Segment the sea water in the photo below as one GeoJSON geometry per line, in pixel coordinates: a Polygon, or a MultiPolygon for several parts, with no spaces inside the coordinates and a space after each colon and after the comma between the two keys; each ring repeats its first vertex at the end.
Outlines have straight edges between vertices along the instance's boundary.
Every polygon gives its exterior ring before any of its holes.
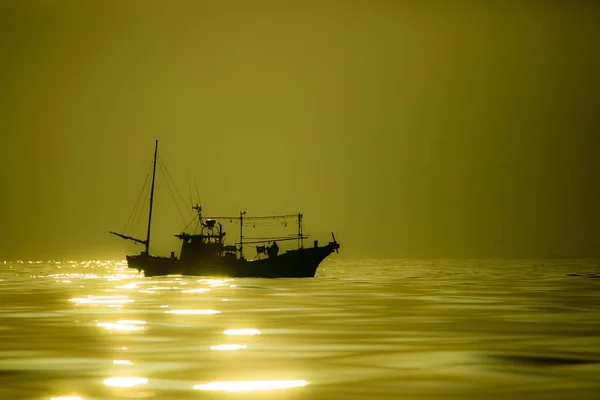
{"type": "Polygon", "coordinates": [[[0,262],[0,399],[9,399],[323,399],[596,399],[600,394],[600,261],[592,260],[340,260],[333,257],[322,263],[315,279],[233,279],[177,276],[146,278],[116,261],[54,262],[0,262]]]}

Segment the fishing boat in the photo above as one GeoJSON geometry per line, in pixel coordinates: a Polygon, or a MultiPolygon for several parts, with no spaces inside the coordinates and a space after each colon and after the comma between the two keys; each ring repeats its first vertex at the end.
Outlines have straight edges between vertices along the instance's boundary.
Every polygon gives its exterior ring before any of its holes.
{"type": "Polygon", "coordinates": [[[150,255],[151,230],[158,148],[158,139],[155,144],[147,228],[145,240],[128,235],[111,231],[110,233],[128,241],[132,241],[145,247],[139,254],[126,256],[128,267],[136,269],[147,277],[171,275],[211,276],[226,277],[291,278],[314,277],[321,262],[333,252],[338,252],[340,247],[332,231],[332,240],[321,247],[316,239],[311,247],[304,247],[304,239],[308,238],[303,232],[303,217],[301,213],[284,215],[249,217],[244,210],[235,216],[203,217],[201,205],[192,205],[199,232],[189,233],[184,232],[174,235],[182,241],[179,257],[175,257],[175,251],[169,257],[150,255]],[[252,238],[244,238],[244,225],[252,224],[264,220],[288,220],[292,218],[297,219],[297,235],[291,237],[287,236],[252,238]],[[236,243],[228,245],[224,242],[226,234],[223,230],[222,221],[234,221],[239,222],[239,237],[236,243]],[[280,252],[278,242],[292,240],[297,241],[297,248],[280,252]],[[246,258],[244,248],[252,245],[256,250],[255,258],[246,258]]]}

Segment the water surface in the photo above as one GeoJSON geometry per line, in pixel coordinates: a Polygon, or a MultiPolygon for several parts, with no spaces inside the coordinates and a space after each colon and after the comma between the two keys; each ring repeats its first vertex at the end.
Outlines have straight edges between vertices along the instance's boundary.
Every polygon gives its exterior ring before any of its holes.
{"type": "Polygon", "coordinates": [[[111,399],[115,398],[240,399],[403,399],[471,398],[592,399],[600,392],[600,269],[598,260],[432,260],[366,260],[340,261],[333,258],[323,263],[315,279],[226,279],[180,276],[144,278],[121,262],[101,261],[77,262],[0,262],[0,399],[111,399]]]}

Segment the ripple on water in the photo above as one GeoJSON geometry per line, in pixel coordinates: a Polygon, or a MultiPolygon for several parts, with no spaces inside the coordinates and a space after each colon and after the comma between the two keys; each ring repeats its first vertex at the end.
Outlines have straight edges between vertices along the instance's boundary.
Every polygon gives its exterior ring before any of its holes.
{"type": "Polygon", "coordinates": [[[226,390],[247,390],[243,398],[278,398],[343,399],[410,398],[506,398],[550,395],[592,399],[600,388],[597,375],[600,371],[600,300],[597,264],[584,261],[567,262],[480,260],[365,260],[342,261],[325,261],[317,279],[214,279],[190,277],[143,278],[118,263],[104,262],[12,265],[11,272],[0,272],[0,293],[8,299],[0,313],[0,398],[45,398],[75,396],[83,398],[211,398],[226,390]]]}

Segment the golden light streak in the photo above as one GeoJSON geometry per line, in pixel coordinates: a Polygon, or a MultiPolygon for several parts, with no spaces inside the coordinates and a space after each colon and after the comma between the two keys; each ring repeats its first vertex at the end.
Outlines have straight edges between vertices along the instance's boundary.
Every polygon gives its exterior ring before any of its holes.
{"type": "Polygon", "coordinates": [[[225,286],[227,282],[231,281],[231,279],[202,279],[197,281],[197,282],[207,284],[212,287],[225,286]]]}
{"type": "Polygon", "coordinates": [[[129,298],[123,295],[107,296],[95,296],[89,295],[85,298],[75,298],[69,299],[70,302],[74,302],[78,304],[122,304],[134,302],[134,300],[129,298]]]}
{"type": "Polygon", "coordinates": [[[229,329],[224,331],[225,336],[226,335],[256,335],[261,334],[261,331],[257,329],[249,328],[251,329],[229,329]]]}
{"type": "Polygon", "coordinates": [[[214,345],[209,348],[212,350],[235,350],[246,349],[247,347],[246,345],[234,344],[223,344],[221,345],[214,345]]]}
{"type": "Polygon", "coordinates": [[[133,289],[138,288],[137,283],[133,282],[128,284],[120,286],[116,286],[116,289],[133,289]]]}
{"type": "Polygon", "coordinates": [[[83,400],[83,398],[79,396],[61,396],[57,397],[52,397],[51,400],[83,400]]]}
{"type": "Polygon", "coordinates": [[[167,313],[171,314],[190,315],[207,315],[218,314],[222,312],[215,310],[168,310],[164,312],[167,313]]]}
{"type": "Polygon", "coordinates": [[[180,292],[184,293],[204,293],[210,291],[210,289],[208,288],[197,288],[199,289],[195,289],[183,290],[180,292]]]}
{"type": "Polygon", "coordinates": [[[129,324],[111,323],[97,323],[97,327],[102,327],[108,330],[125,331],[138,331],[142,329],[141,327],[134,325],[129,324]]]}
{"type": "Polygon", "coordinates": [[[103,381],[104,385],[114,387],[132,387],[136,385],[147,384],[149,379],[138,377],[114,377],[112,378],[108,378],[103,381]]]}
{"type": "Polygon", "coordinates": [[[308,382],[304,380],[273,380],[271,381],[248,381],[216,382],[212,382],[205,384],[195,385],[193,389],[198,390],[217,391],[234,392],[260,391],[269,390],[276,390],[289,388],[306,386],[308,382]]]}

